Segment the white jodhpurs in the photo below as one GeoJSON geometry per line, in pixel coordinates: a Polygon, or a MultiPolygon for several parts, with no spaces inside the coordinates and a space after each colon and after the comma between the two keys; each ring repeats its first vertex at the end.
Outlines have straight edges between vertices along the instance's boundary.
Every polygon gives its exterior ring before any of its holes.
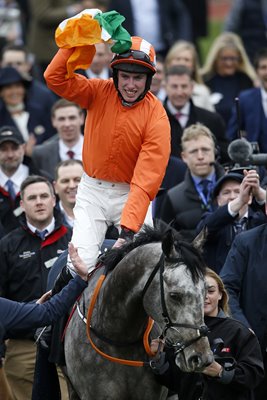
{"type": "MultiPolygon", "coordinates": [[[[130,185],[125,183],[108,182],[90,177],[84,173],[78,187],[74,212],[75,217],[72,238],[72,242],[78,249],[79,255],[88,267],[88,272],[94,269],[108,227],[113,224],[120,230],[120,221],[123,208],[128,198],[130,185]]],[[[152,215],[152,208],[150,204],[145,223],[153,224],[152,215]]],[[[68,260],[68,267],[74,269],[69,259],[68,260]]]]}

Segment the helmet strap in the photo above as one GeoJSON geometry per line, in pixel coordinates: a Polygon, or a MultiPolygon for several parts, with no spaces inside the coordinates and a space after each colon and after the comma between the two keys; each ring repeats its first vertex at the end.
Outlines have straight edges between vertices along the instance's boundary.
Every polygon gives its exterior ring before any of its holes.
{"type": "Polygon", "coordinates": [[[145,88],[144,92],[133,102],[131,103],[126,102],[122,95],[121,94],[118,88],[118,70],[114,68],[113,69],[113,79],[114,85],[117,91],[119,96],[122,101],[123,105],[130,107],[131,106],[142,100],[150,89],[151,84],[152,80],[152,74],[147,74],[147,76],[145,88]]]}

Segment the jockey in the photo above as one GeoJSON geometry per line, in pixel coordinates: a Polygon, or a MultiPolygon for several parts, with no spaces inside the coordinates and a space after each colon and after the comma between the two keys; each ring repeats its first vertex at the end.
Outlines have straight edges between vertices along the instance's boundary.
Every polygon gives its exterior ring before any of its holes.
{"type": "MultiPolygon", "coordinates": [[[[74,210],[74,222],[72,242],[79,255],[86,265],[89,273],[94,269],[108,227],[112,225],[119,229],[120,235],[114,246],[118,247],[134,236],[145,222],[153,224],[151,202],[155,198],[165,173],[170,153],[170,127],[167,115],[161,103],[149,90],[152,77],[156,70],[156,60],[154,47],[142,38],[125,36],[123,51],[119,51],[117,46],[111,65],[115,79],[91,79],[74,72],[76,69],[89,67],[95,53],[94,36],[99,31],[95,28],[97,16],[88,18],[88,13],[94,15],[96,10],[84,10],[84,14],[70,19],[60,24],[56,32],[56,41],[60,48],[45,71],[44,76],[49,88],[59,96],[75,102],[87,111],[84,133],[83,154],[84,173],[79,183],[74,210]],[[88,40],[91,44],[87,46],[82,45],[88,40]]],[[[69,257],[68,268],[64,268],[53,292],[57,292],[76,271],[69,257]]],[[[102,21],[107,13],[97,12],[102,21]]],[[[99,43],[102,39],[96,38],[95,43],[99,43]]],[[[43,367],[39,363],[38,370],[43,367]]],[[[114,32],[118,30],[117,24],[114,32]]]]}
{"type": "MultiPolygon", "coordinates": [[[[156,70],[156,60],[155,51],[152,45],[140,37],[131,37],[131,47],[126,51],[114,55],[110,65],[113,71],[113,79],[90,79],[69,70],[69,62],[76,48],[61,48],[54,57],[44,73],[48,87],[61,97],[75,102],[87,111],[84,134],[83,157],[84,174],[79,185],[74,210],[75,217],[72,240],[80,256],[88,267],[88,273],[93,270],[108,227],[113,224],[118,228],[120,235],[114,246],[119,246],[132,237],[142,226],[144,222],[152,224],[151,202],[156,196],[164,175],[170,152],[170,128],[167,115],[160,101],[149,91],[152,77],[156,70]]],[[[74,270],[69,258],[68,265],[70,269],[74,270]]]]}

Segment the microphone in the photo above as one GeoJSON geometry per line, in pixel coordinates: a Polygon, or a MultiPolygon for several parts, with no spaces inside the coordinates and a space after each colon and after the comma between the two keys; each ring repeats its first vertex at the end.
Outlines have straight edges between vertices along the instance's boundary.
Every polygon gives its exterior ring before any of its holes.
{"type": "Polygon", "coordinates": [[[242,138],[241,139],[237,139],[231,142],[228,147],[228,154],[231,160],[235,162],[236,163],[240,164],[241,168],[243,166],[247,166],[251,164],[256,165],[267,165],[267,154],[253,154],[253,149],[251,143],[246,140],[247,139],[242,138]]]}
{"type": "Polygon", "coordinates": [[[228,154],[231,160],[237,163],[242,164],[249,162],[249,158],[251,157],[253,151],[252,148],[251,144],[245,139],[236,139],[231,142],[228,147],[228,154]]]}

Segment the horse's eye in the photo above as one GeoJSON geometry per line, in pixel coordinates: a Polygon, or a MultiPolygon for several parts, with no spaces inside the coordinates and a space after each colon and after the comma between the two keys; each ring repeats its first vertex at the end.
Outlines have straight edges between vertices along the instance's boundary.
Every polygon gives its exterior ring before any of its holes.
{"type": "Polygon", "coordinates": [[[179,293],[175,292],[171,292],[170,295],[170,296],[172,300],[177,302],[180,301],[181,301],[182,297],[179,293]]]}

